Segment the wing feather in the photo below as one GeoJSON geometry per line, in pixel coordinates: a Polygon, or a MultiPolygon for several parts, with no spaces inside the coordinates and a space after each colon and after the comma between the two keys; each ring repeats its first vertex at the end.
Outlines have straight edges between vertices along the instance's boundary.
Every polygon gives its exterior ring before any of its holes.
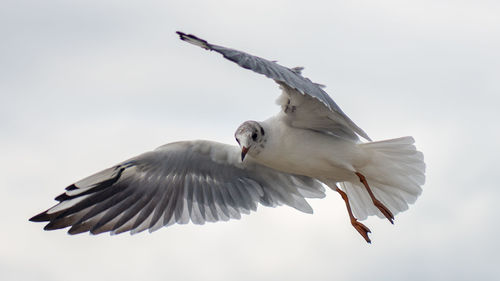
{"type": "Polygon", "coordinates": [[[201,224],[233,218],[239,219],[242,213],[247,214],[257,209],[258,203],[268,206],[274,206],[285,204],[305,212],[313,212],[304,197],[324,197],[324,188],[317,182],[310,178],[282,173],[248,160],[242,163],[239,159],[238,147],[206,141],[172,143],[138,156],[87,178],[68,187],[66,192],[56,197],[60,203],[31,219],[33,221],[49,221],[44,229],[50,230],[70,227],[68,233],[73,234],[88,232],[95,234],[109,232],[116,234],[129,231],[133,234],[148,229],[152,231],[174,223],[186,223],[190,221],[196,224],[201,224]]]}
{"type": "Polygon", "coordinates": [[[191,34],[187,34],[180,32],[176,32],[180,37],[180,39],[208,50],[214,51],[219,53],[225,58],[236,63],[242,67],[263,75],[276,81],[283,89],[283,98],[279,98],[282,107],[287,119],[292,126],[301,128],[327,132],[345,138],[355,140],[359,139],[358,135],[370,141],[370,137],[349,118],[323,89],[324,86],[313,82],[309,79],[301,75],[302,67],[288,68],[271,61],[240,51],[212,44],[191,34]],[[294,106],[294,109],[289,111],[287,106],[294,106]]]}

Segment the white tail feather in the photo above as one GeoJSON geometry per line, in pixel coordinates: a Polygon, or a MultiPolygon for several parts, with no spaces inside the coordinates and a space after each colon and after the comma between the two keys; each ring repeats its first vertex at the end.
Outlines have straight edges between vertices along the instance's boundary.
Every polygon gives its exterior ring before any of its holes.
{"type": "MultiPolygon", "coordinates": [[[[415,140],[411,137],[400,138],[359,144],[368,155],[372,155],[371,161],[361,167],[357,168],[358,172],[364,175],[370,187],[376,198],[382,202],[394,215],[408,209],[408,204],[414,203],[422,191],[421,187],[425,182],[425,164],[423,160],[423,154],[417,150],[413,144],[415,140]]],[[[340,188],[346,192],[351,204],[351,208],[355,217],[360,220],[366,219],[367,216],[374,215],[384,218],[384,216],[374,205],[368,193],[361,182],[341,182],[340,188]]]]}

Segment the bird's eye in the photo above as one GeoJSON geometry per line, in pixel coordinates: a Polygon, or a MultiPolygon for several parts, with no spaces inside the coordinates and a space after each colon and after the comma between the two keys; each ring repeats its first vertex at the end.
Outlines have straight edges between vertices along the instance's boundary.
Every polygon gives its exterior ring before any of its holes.
{"type": "Polygon", "coordinates": [[[253,133],[252,136],[252,138],[255,142],[257,138],[257,133],[253,133]]]}
{"type": "Polygon", "coordinates": [[[238,138],[235,138],[238,144],[240,144],[240,142],[238,138]]]}

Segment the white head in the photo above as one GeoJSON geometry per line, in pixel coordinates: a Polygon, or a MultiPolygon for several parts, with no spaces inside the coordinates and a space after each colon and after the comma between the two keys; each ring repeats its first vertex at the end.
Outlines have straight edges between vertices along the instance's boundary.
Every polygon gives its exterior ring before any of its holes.
{"type": "Polygon", "coordinates": [[[242,162],[244,159],[246,154],[248,153],[253,156],[257,155],[261,150],[264,146],[266,139],[265,131],[259,123],[255,121],[246,121],[238,127],[235,133],[236,140],[240,146],[242,151],[241,156],[242,162]]]}

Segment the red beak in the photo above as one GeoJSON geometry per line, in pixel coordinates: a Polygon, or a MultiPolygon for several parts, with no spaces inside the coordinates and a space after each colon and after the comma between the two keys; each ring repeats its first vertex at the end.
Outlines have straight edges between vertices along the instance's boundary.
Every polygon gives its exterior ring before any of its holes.
{"type": "Polygon", "coordinates": [[[248,151],[248,148],[243,146],[242,149],[241,156],[241,160],[243,161],[248,151]]]}

